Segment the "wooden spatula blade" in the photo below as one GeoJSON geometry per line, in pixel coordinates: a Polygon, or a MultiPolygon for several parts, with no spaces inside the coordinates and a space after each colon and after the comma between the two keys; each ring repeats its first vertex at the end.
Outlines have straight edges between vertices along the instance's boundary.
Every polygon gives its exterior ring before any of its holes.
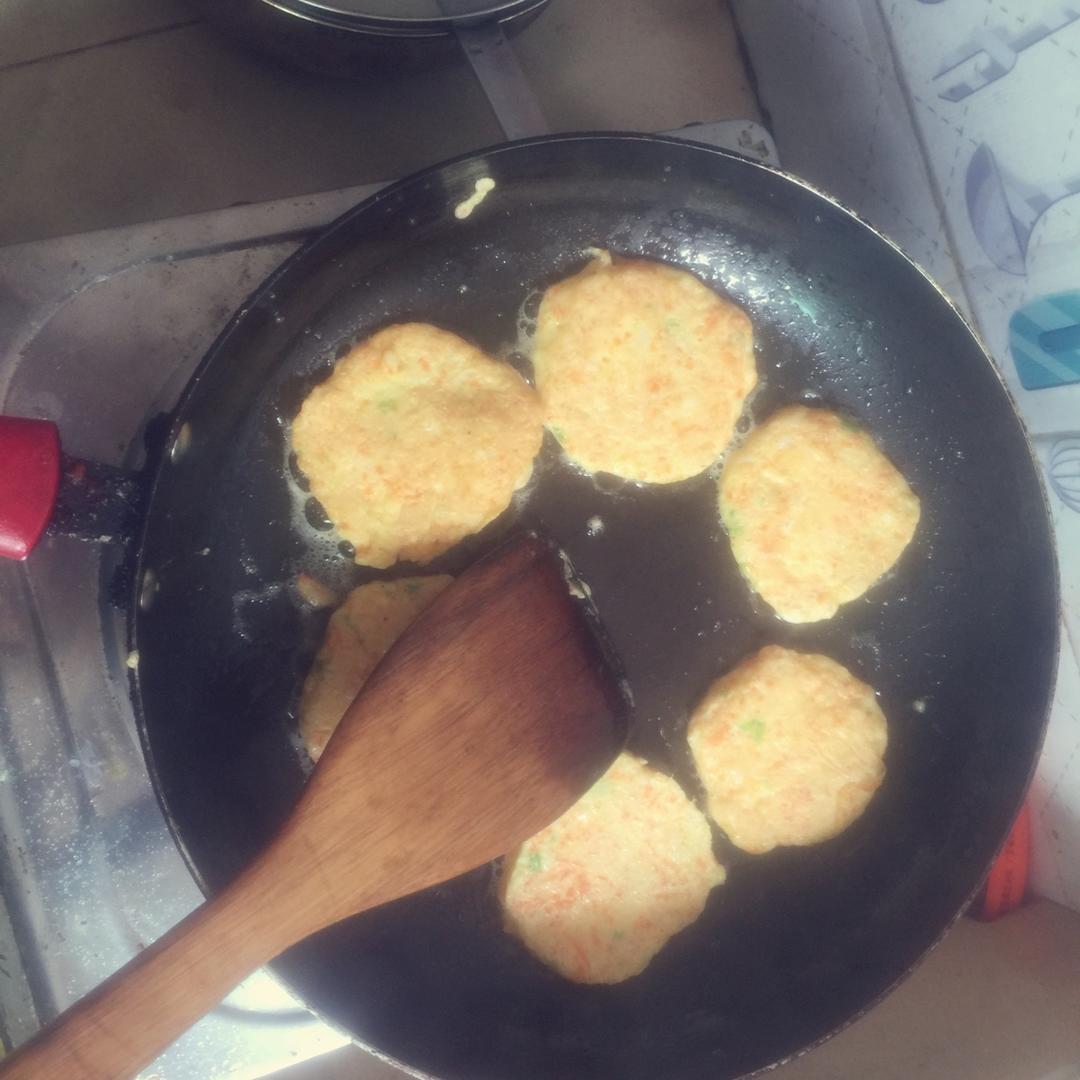
{"type": "MultiPolygon", "coordinates": [[[[580,602],[571,596],[559,553],[538,539],[527,538],[500,549],[465,572],[402,636],[373,673],[329,743],[290,825],[307,856],[335,864],[335,874],[353,876],[337,861],[366,860],[363,876],[386,899],[441,881],[497,857],[551,822],[569,807],[613,759],[624,732],[625,703],[580,602]]],[[[363,890],[350,902],[379,902],[363,890]]]]}

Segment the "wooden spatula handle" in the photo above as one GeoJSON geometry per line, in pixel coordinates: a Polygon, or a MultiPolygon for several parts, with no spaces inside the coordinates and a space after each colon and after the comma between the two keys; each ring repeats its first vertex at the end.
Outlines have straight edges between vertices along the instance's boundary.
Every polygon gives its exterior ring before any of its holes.
{"type": "Polygon", "coordinates": [[[3,1080],[119,1080],[134,1075],[278,950],[278,934],[266,931],[267,913],[256,906],[246,876],[215,899],[203,905],[5,1061],[1,1069],[3,1080]]]}

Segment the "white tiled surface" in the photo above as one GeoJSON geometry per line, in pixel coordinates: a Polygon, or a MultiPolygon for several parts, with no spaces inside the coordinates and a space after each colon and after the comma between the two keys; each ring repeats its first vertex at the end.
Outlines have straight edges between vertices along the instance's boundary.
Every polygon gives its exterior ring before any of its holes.
{"type": "Polygon", "coordinates": [[[878,0],[910,96],[912,112],[929,159],[951,239],[966,280],[975,318],[1034,435],[1065,433],[1080,430],[1080,384],[1029,391],[1021,385],[1008,346],[1008,321],[1017,308],[1041,295],[1067,289],[1080,289],[1080,4],[1074,0],[951,0],[946,4],[913,3],[909,0],[878,0]],[[993,154],[1004,190],[977,194],[973,189],[981,147],[993,154]]]}

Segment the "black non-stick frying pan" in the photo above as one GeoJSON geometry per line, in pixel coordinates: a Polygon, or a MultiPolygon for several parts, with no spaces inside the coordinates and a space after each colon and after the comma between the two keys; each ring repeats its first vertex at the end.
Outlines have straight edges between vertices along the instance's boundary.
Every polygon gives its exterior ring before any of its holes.
{"type": "Polygon", "coordinates": [[[541,528],[564,546],[589,584],[637,700],[629,745],[697,791],[682,739],[689,708],[712,680],[767,641],[829,654],[877,689],[890,726],[886,781],[864,815],[837,839],[751,858],[716,840],[730,874],[697,923],[673,939],[642,975],[614,987],[577,987],[547,970],[500,928],[491,867],[336,927],[292,950],[275,967],[312,1008],[365,1043],[420,1072],[467,1080],[725,1078],[760,1068],[813,1043],[861,1012],[901,977],[938,938],[977,887],[1020,802],[1040,745],[1056,656],[1056,571],[1046,507],[1021,426],[985,352],[942,293],[898,250],[842,208],[794,179],[724,152],[661,137],[561,136],[500,147],[435,168],[394,185],[345,215],[279,269],[247,302],[214,345],[179,406],[145,519],[130,630],[140,661],[133,685],[145,746],[168,820],[198,879],[214,891],[250,860],[298,796],[306,769],[295,735],[295,698],[326,618],[300,604],[292,583],[302,569],[341,589],[375,575],[354,565],[289,464],[288,426],[302,399],[350,343],[389,323],[417,319],[445,326],[528,372],[528,327],[543,288],[584,265],[589,246],[681,265],[744,306],[753,318],[762,386],[747,423],[791,401],[825,402],[863,422],[922,499],[922,522],[895,571],[829,622],[785,625],[750,594],[717,521],[712,476],[648,488],[569,469],[549,437],[532,484],[501,519],[429,568],[455,571],[517,525],[541,528]],[[497,186],[465,221],[452,212],[485,175],[497,186]]]}

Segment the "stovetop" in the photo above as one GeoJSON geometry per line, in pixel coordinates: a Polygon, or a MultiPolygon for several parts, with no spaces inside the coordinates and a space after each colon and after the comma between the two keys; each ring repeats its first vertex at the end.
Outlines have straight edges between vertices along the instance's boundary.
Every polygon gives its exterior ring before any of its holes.
{"type": "MultiPolygon", "coordinates": [[[[0,1035],[9,1046],[21,1042],[185,916],[203,899],[169,834],[145,769],[130,701],[123,612],[111,599],[124,548],[108,538],[93,544],[50,534],[25,563],[0,563],[0,1035]]],[[[135,470],[143,466],[146,426],[172,408],[189,376],[225,321],[267,274],[317,229],[376,189],[374,185],[0,249],[0,412],[56,420],[67,454],[135,470]]],[[[198,1080],[259,1077],[343,1044],[346,1038],[312,1016],[265,970],[256,974],[145,1071],[146,1080],[198,1080]]],[[[684,129],[683,135],[776,163],[770,134],[752,122],[728,121],[684,129]]]]}

